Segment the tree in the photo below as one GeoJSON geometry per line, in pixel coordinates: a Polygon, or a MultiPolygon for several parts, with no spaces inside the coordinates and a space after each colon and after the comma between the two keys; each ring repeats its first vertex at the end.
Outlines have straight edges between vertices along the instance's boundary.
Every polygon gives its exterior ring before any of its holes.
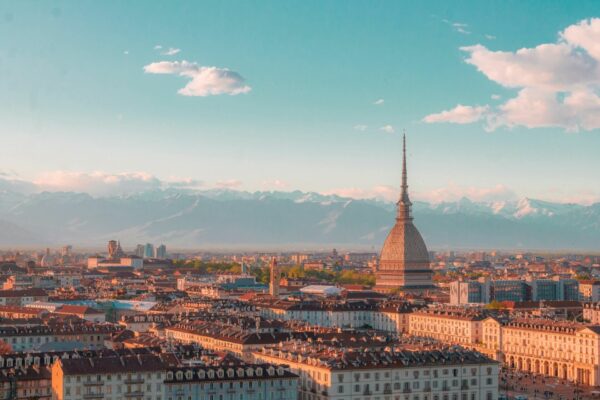
{"type": "Polygon", "coordinates": [[[7,343],[4,341],[0,339],[0,355],[13,353],[13,351],[12,347],[7,343]]]}

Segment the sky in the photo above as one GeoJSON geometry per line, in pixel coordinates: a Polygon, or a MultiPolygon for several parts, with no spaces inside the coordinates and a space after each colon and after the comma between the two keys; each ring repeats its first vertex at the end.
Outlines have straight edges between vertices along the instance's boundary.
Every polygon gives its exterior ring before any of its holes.
{"type": "Polygon", "coordinates": [[[596,1],[444,1],[412,2],[384,1],[189,1],[158,2],[86,1],[0,1],[0,187],[33,190],[71,190],[107,195],[159,187],[226,188],[241,190],[300,190],[360,197],[396,198],[400,181],[402,131],[407,131],[409,183],[413,198],[432,201],[454,200],[464,196],[477,200],[507,200],[525,197],[555,201],[589,203],[600,200],[600,96],[600,4],[596,1]]]}

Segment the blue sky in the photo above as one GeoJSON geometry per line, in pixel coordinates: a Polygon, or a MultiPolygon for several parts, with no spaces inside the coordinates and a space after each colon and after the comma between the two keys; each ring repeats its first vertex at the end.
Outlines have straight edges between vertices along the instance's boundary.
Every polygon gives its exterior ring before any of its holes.
{"type": "Polygon", "coordinates": [[[5,180],[34,182],[38,187],[53,190],[82,190],[104,195],[117,187],[145,188],[154,184],[260,190],[306,190],[358,196],[394,197],[400,180],[401,131],[406,128],[409,148],[409,180],[413,197],[432,200],[452,199],[465,195],[474,199],[497,200],[524,196],[552,200],[589,202],[600,199],[600,140],[597,95],[597,50],[586,39],[600,34],[600,3],[553,1],[484,2],[310,1],[115,2],[70,1],[66,2],[5,1],[0,3],[0,98],[1,170],[5,180]]]}

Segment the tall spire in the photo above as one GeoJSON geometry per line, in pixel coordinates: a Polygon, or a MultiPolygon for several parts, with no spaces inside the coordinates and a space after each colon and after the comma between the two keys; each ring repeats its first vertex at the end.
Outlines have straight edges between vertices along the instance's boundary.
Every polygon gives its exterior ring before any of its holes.
{"type": "Polygon", "coordinates": [[[412,204],[409,199],[408,192],[407,176],[406,159],[406,136],[404,132],[403,137],[403,149],[402,172],[402,176],[401,193],[399,201],[397,203],[397,220],[411,220],[412,218],[410,208],[412,204]]]}

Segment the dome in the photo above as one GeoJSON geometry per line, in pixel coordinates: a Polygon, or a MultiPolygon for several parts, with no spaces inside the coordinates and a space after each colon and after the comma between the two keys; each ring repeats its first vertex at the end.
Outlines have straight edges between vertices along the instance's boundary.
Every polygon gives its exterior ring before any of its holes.
{"type": "Polygon", "coordinates": [[[376,272],[376,283],[375,290],[384,293],[392,293],[399,289],[428,289],[433,287],[432,280],[432,271],[429,265],[429,254],[423,238],[413,223],[411,212],[411,203],[408,194],[408,190],[406,166],[406,146],[404,137],[401,196],[397,204],[397,212],[396,221],[385,241],[381,251],[379,265],[376,272]]]}
{"type": "Polygon", "coordinates": [[[380,270],[401,268],[403,269],[407,267],[429,265],[429,256],[427,248],[423,239],[418,230],[411,221],[398,221],[387,236],[382,249],[380,259],[380,270]]]}

